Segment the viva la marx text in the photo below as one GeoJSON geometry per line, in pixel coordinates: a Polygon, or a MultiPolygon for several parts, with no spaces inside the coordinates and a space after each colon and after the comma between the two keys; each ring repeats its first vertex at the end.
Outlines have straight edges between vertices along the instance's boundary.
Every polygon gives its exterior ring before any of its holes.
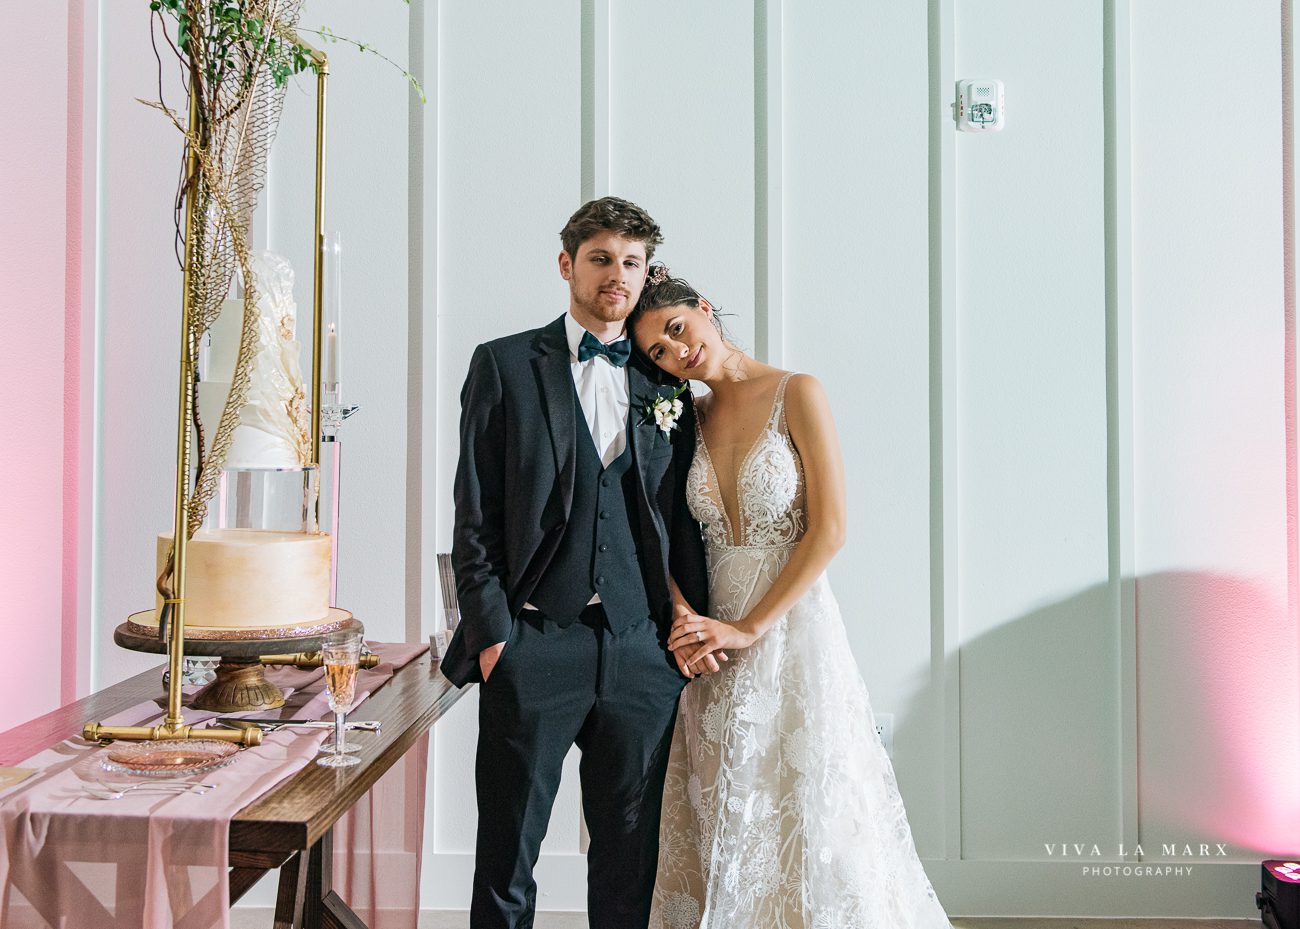
{"type": "MultiPolygon", "coordinates": [[[[1161,857],[1229,857],[1225,843],[1201,843],[1198,847],[1191,844],[1161,843],[1161,857]]],[[[1044,843],[1044,847],[1049,857],[1103,857],[1103,853],[1099,844],[1073,843],[1044,843]]],[[[1117,846],[1117,858],[1132,855],[1142,857],[1146,854],[1141,844],[1135,846],[1130,850],[1122,843],[1117,846]]]]}

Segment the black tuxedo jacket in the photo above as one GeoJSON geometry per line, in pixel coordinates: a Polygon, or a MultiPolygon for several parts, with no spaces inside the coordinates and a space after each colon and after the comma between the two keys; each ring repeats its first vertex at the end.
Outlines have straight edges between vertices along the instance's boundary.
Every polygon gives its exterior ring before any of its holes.
{"type": "MultiPolygon", "coordinates": [[[[475,350],[461,395],[460,456],[454,484],[455,514],[452,554],[462,619],[442,663],[443,673],[458,686],[482,680],[478,662],[479,652],[510,637],[515,619],[549,565],[564,532],[572,502],[578,440],[590,441],[575,393],[563,315],[549,325],[482,344],[475,350]]],[[[631,445],[639,480],[638,507],[643,579],[656,620],[666,624],[671,618],[670,574],[694,610],[707,611],[707,576],[699,527],[687,509],[684,487],[695,444],[695,418],[688,395],[677,427],[667,437],[641,414],[644,407],[669,389],[658,386],[635,359],[628,366],[631,445]]]]}

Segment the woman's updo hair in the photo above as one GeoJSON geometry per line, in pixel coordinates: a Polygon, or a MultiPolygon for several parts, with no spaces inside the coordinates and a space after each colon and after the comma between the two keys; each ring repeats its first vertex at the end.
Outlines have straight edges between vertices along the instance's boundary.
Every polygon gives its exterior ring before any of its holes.
{"type": "MultiPolygon", "coordinates": [[[[627,331],[630,335],[642,316],[660,308],[684,305],[699,308],[703,302],[709,302],[686,279],[673,277],[669,268],[664,263],[651,264],[639,300],[626,322],[627,331]]],[[[714,311],[713,320],[716,329],[726,338],[726,333],[718,317],[717,308],[713,307],[714,311]]]]}
{"type": "Polygon", "coordinates": [[[686,305],[699,307],[703,296],[684,279],[672,277],[669,267],[661,263],[654,263],[649,266],[646,281],[630,322],[646,312],[663,307],[686,305]]]}

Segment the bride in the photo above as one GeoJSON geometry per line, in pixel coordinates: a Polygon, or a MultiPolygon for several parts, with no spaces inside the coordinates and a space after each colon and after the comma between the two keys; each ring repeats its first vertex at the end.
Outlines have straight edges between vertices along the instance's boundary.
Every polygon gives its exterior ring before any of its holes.
{"type": "Polygon", "coordinates": [[[712,618],[688,614],[676,619],[668,645],[688,678],[702,671],[705,656],[731,657],[720,672],[700,675],[683,693],[672,741],[664,798],[651,929],[946,929],[950,926],[918,859],[890,763],[877,736],[865,689],[824,571],[845,535],[844,471],[827,398],[816,378],[786,372],[748,357],[726,341],[708,300],[661,265],[653,267],[627,330],[638,350],[672,380],[701,380],[711,392],[696,401],[697,443],[685,490],[690,508],[703,527],[707,550],[712,618]]]}

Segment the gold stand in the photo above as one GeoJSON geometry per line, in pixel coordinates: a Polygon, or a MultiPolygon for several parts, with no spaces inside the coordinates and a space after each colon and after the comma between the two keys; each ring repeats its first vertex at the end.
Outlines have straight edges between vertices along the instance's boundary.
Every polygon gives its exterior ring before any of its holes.
{"type": "Polygon", "coordinates": [[[285,704],[285,693],[277,686],[266,679],[263,666],[258,658],[237,659],[225,657],[216,670],[216,679],[196,694],[191,704],[195,709],[225,713],[232,712],[249,712],[279,708],[285,704]]]}
{"type": "MultiPolygon", "coordinates": [[[[171,606],[170,637],[167,648],[169,675],[167,712],[162,724],[152,727],[104,726],[96,722],[86,723],[82,735],[88,741],[189,739],[195,734],[182,716],[182,667],[185,650],[185,576],[189,525],[187,505],[190,487],[190,454],[197,345],[191,340],[191,281],[197,237],[197,195],[200,167],[197,145],[202,139],[192,138],[187,159],[186,230],[183,278],[181,342],[172,573],[173,597],[166,602],[171,606]]],[[[323,247],[326,86],[329,59],[323,52],[308,46],[317,72],[317,104],[312,376],[312,461],[320,461],[320,436],[323,293],[323,247]]],[[[262,742],[260,730],[202,729],[202,736],[254,746],[262,742]]],[[[189,128],[194,133],[199,125],[199,102],[197,94],[190,93],[189,128]]],[[[248,709],[245,705],[230,707],[209,707],[220,711],[248,709]]],[[[262,666],[254,660],[252,669],[261,676],[262,666]]],[[[191,87],[199,86],[196,74],[191,73],[191,87]]],[[[319,525],[319,497],[316,504],[319,525]]]]}

